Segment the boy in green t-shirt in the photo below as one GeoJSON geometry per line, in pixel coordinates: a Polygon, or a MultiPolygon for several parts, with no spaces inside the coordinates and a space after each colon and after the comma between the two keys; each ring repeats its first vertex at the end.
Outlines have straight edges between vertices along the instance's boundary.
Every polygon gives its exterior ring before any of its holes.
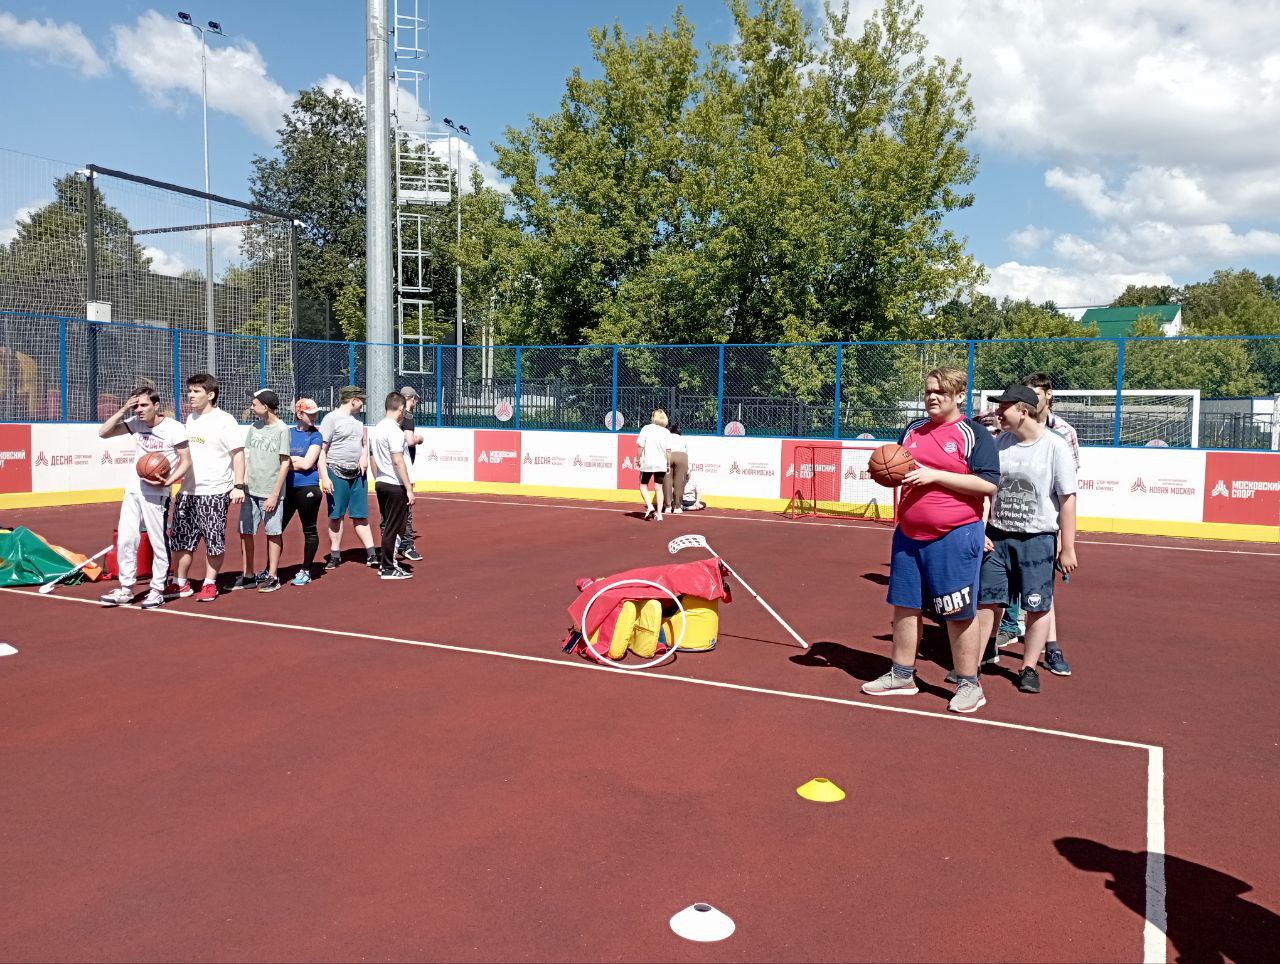
{"type": "Polygon", "coordinates": [[[284,489],[291,464],[289,428],[278,416],[279,398],[273,391],[263,389],[253,393],[250,407],[255,419],[248,430],[245,442],[248,494],[241,506],[240,529],[244,564],[242,574],[232,589],[256,588],[261,592],[273,592],[281,587],[277,572],[283,545],[284,489]],[[260,526],[265,529],[268,545],[266,570],[255,575],[255,552],[254,537],[260,526]]]}

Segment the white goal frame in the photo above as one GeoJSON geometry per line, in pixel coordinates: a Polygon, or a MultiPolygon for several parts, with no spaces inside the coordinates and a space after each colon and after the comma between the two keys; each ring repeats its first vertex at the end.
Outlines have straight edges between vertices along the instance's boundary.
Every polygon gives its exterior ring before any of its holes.
{"type": "MultiPolygon", "coordinates": [[[[1199,448],[1199,428],[1201,409],[1201,394],[1199,389],[1179,389],[1154,390],[1140,389],[1124,389],[1119,392],[1122,408],[1124,399],[1128,398],[1175,397],[1185,397],[1191,399],[1190,420],[1190,448],[1199,448]]],[[[1068,402],[1074,398],[1115,398],[1118,392],[1113,389],[1087,390],[1053,389],[1054,402],[1068,402]]],[[[993,398],[1002,394],[1004,389],[980,390],[978,397],[978,408],[975,413],[994,407],[993,398]]],[[[1115,412],[1115,417],[1120,418],[1123,412],[1115,412]]]]}

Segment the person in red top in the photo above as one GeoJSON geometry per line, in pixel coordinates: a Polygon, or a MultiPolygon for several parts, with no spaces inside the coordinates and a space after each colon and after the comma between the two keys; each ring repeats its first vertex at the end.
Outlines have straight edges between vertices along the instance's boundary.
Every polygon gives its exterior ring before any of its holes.
{"type": "Polygon", "coordinates": [[[967,392],[967,379],[963,371],[948,366],[930,371],[925,382],[925,409],[929,417],[911,422],[899,441],[914,458],[918,466],[905,477],[893,539],[888,603],[893,606],[893,662],[889,673],[862,686],[863,693],[875,696],[918,694],[914,668],[925,609],[946,622],[958,686],[948,709],[968,714],[986,704],[978,678],[981,643],[976,614],[979,578],[984,550],[983,510],[985,498],[995,493],[1000,473],[998,455],[988,430],[963,414],[962,406],[967,392]]]}

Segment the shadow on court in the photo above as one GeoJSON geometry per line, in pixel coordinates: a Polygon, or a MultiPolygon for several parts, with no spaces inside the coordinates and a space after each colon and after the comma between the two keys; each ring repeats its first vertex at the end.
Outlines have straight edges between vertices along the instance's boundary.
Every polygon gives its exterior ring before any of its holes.
{"type": "MultiPolygon", "coordinates": [[[[1168,936],[1176,952],[1176,960],[1187,962],[1220,962],[1226,959],[1240,964],[1275,960],[1280,944],[1280,915],[1243,897],[1253,886],[1228,874],[1194,862],[1166,855],[1165,865],[1168,936]]],[[[1147,852],[1118,849],[1093,840],[1067,836],[1053,842],[1060,854],[1078,870],[1109,876],[1103,883],[1127,908],[1140,917],[1146,914],[1146,872],[1147,852]]]]}
{"type": "MultiPolygon", "coordinates": [[[[891,663],[887,647],[884,653],[870,653],[831,641],[819,641],[813,643],[808,651],[789,657],[791,662],[800,666],[838,669],[855,679],[864,682],[878,678],[890,669],[891,663]]],[[[935,695],[949,700],[953,694],[948,690],[928,683],[917,676],[917,682],[920,692],[935,695]]]]}

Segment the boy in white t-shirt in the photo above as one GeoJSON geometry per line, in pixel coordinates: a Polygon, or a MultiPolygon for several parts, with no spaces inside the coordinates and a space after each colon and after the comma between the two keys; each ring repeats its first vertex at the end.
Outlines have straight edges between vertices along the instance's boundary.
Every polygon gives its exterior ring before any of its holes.
{"type": "Polygon", "coordinates": [[[184,598],[194,595],[197,601],[208,602],[216,600],[218,593],[216,582],[225,555],[225,535],[230,504],[243,502],[247,489],[245,478],[244,430],[232,415],[218,407],[219,383],[210,373],[198,373],[187,379],[188,414],[186,426],[193,468],[184,478],[175,502],[170,533],[170,544],[175,560],[174,582],[166,590],[166,595],[184,598]],[[195,550],[203,538],[206,549],[205,576],[200,590],[196,593],[187,581],[195,550]]]}
{"type": "Polygon", "coordinates": [[[1040,401],[1032,387],[1014,384],[994,400],[999,406],[999,416],[1006,429],[996,440],[1001,477],[991,503],[978,598],[982,638],[986,640],[1004,608],[1019,601],[1027,613],[1023,663],[1016,683],[1022,693],[1040,693],[1040,681],[1035,667],[1045,645],[1049,627],[1048,616],[1053,603],[1055,567],[1067,575],[1076,568],[1076,471],[1068,443],[1036,419],[1040,401]]]}
{"type": "Polygon", "coordinates": [[[637,462],[640,474],[639,491],[646,508],[644,519],[648,520],[656,512],[656,521],[663,521],[664,495],[663,491],[668,465],[667,455],[669,435],[667,414],[662,408],[655,408],[652,413],[651,423],[643,427],[637,437],[637,462]],[[647,485],[654,480],[654,505],[649,502],[647,485]]]}
{"type": "Polygon", "coordinates": [[[98,434],[103,439],[129,434],[135,437],[136,458],[155,453],[164,455],[171,469],[163,481],[149,482],[130,472],[120,512],[117,534],[117,557],[120,586],[100,599],[107,606],[131,605],[134,597],[133,586],[137,576],[137,555],[142,525],[146,527],[153,555],[150,589],[142,603],[142,608],[151,609],[163,605],[169,562],[166,540],[166,523],[172,484],[187,474],[191,467],[191,455],[184,426],[174,419],[165,416],[159,409],[160,396],[154,389],[143,387],[135,390],[122,407],[99,427],[98,434]]]}
{"type": "Polygon", "coordinates": [[[404,580],[412,577],[412,572],[398,565],[396,551],[404,532],[406,519],[414,494],[406,457],[406,433],[401,424],[406,404],[405,396],[394,390],[385,397],[385,416],[370,433],[369,442],[370,459],[375,473],[375,490],[379,508],[382,529],[380,578],[386,580],[404,580]]]}

